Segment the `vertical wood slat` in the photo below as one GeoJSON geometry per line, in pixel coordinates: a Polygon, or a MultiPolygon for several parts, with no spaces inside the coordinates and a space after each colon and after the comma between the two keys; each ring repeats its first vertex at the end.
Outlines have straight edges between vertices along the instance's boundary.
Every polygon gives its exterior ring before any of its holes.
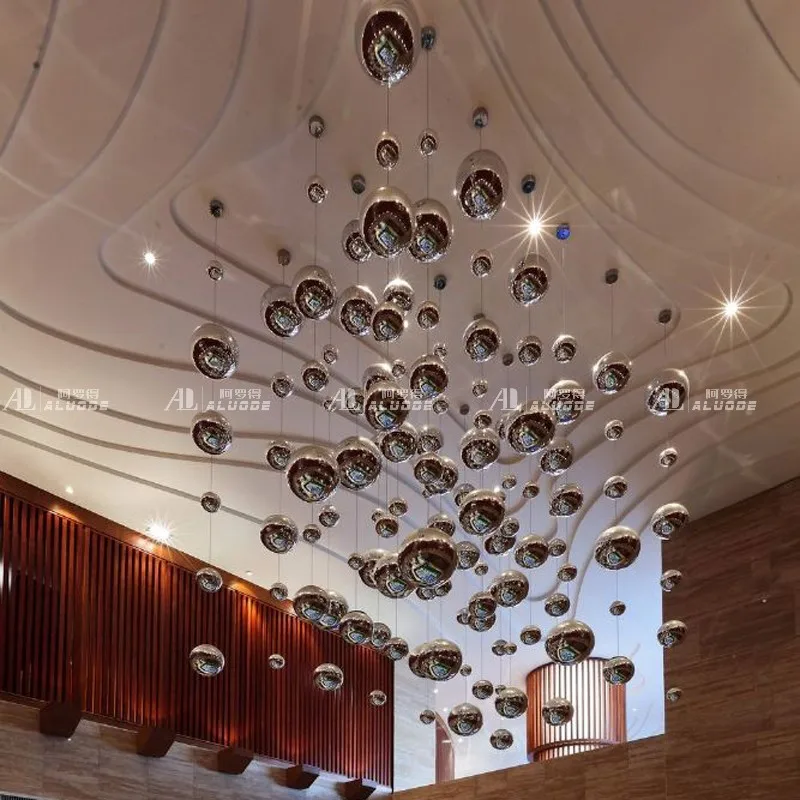
{"type": "Polygon", "coordinates": [[[258,599],[227,588],[212,596],[200,591],[190,570],[52,512],[0,491],[0,636],[6,645],[0,654],[0,691],[43,701],[77,699],[86,713],[124,723],[170,727],[180,736],[227,746],[239,746],[270,758],[308,764],[332,773],[392,785],[394,664],[368,647],[352,647],[334,634],[323,632],[258,599]],[[226,669],[213,680],[194,675],[187,662],[190,649],[203,641],[220,647],[226,657],[226,669]],[[345,672],[344,688],[328,694],[313,687],[312,670],[322,662],[337,663],[345,672]],[[288,661],[284,671],[269,670],[266,658],[275,651],[288,661]],[[374,689],[382,689],[389,699],[384,707],[372,707],[368,694],[374,689]]]}

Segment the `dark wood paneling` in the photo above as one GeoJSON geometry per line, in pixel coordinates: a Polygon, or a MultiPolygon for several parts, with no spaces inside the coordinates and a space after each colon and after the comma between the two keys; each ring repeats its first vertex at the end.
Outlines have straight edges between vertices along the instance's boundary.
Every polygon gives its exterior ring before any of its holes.
{"type": "Polygon", "coordinates": [[[393,663],[373,650],[348,646],[340,637],[313,628],[254,590],[240,591],[238,582],[211,596],[198,589],[193,578],[199,563],[138,547],[139,535],[108,523],[108,531],[84,524],[101,525],[102,519],[69,507],[70,518],[29,501],[48,497],[28,486],[22,499],[9,492],[9,480],[4,478],[5,492],[0,494],[2,527],[0,585],[0,692],[41,701],[74,701],[86,714],[140,727],[169,729],[181,737],[239,748],[282,761],[309,764],[330,773],[392,785],[393,663]],[[226,668],[217,678],[202,678],[189,669],[188,652],[200,642],[214,644],[226,655],[226,668]],[[313,686],[312,671],[321,662],[337,663],[345,672],[345,685],[339,692],[324,693],[313,686]],[[273,651],[285,655],[287,667],[277,672],[267,668],[267,658],[273,651]],[[373,689],[383,689],[390,699],[384,707],[373,707],[367,698],[373,689]]]}

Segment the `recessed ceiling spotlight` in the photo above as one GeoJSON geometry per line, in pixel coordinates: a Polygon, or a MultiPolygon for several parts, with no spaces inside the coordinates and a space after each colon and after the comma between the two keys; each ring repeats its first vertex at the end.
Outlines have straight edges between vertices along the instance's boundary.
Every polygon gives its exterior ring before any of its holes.
{"type": "Polygon", "coordinates": [[[247,570],[245,573],[246,577],[252,577],[253,573],[251,570],[247,570]]]}
{"type": "Polygon", "coordinates": [[[527,223],[527,229],[528,235],[532,238],[537,238],[542,234],[544,227],[542,218],[535,214],[530,217],[527,223]]]}
{"type": "Polygon", "coordinates": [[[151,250],[146,250],[143,254],[142,259],[145,265],[149,267],[154,267],[157,261],[157,257],[155,253],[151,250]]]}
{"type": "Polygon", "coordinates": [[[168,524],[158,521],[150,521],[146,527],[146,534],[153,540],[163,543],[167,543],[171,539],[172,531],[168,524]]]}
{"type": "Polygon", "coordinates": [[[74,490],[72,486],[68,485],[65,488],[65,492],[68,494],[72,495],[74,492],[74,490]]]}
{"type": "Polygon", "coordinates": [[[732,298],[725,301],[723,305],[723,313],[726,318],[732,318],[738,315],[741,308],[740,302],[736,298],[732,298]]]}

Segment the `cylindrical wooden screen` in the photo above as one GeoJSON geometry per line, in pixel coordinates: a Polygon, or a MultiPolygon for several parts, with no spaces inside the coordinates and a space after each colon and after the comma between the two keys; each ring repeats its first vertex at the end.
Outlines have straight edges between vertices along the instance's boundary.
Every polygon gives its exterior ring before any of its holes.
{"type": "Polygon", "coordinates": [[[435,784],[448,782],[454,780],[455,776],[455,755],[451,737],[444,721],[437,715],[435,720],[436,730],[435,775],[435,784]]]}
{"type": "Polygon", "coordinates": [[[549,663],[532,671],[527,678],[527,690],[529,702],[527,723],[528,757],[530,761],[542,761],[595,749],[626,741],[625,685],[612,686],[603,679],[602,671],[604,660],[591,658],[579,664],[568,666],[549,663]],[[554,698],[568,699],[575,709],[572,721],[563,726],[550,726],[542,720],[542,704],[554,698]]]}
{"type": "Polygon", "coordinates": [[[0,493],[0,691],[37,700],[77,702],[86,714],[135,725],[165,727],[184,737],[243,748],[277,760],[312,765],[335,774],[392,785],[394,672],[392,662],[371,649],[351,646],[335,635],[320,631],[267,601],[227,587],[210,596],[196,586],[193,570],[7,493],[0,493]],[[215,678],[200,677],[191,670],[187,655],[200,642],[219,646],[226,658],[225,670],[215,678]],[[341,666],[346,679],[340,691],[324,693],[313,686],[313,668],[327,661],[341,666]],[[373,689],[382,689],[390,699],[384,707],[373,707],[367,698],[373,689]],[[272,671],[266,663],[270,653],[281,653],[287,661],[284,670],[272,671]]]}

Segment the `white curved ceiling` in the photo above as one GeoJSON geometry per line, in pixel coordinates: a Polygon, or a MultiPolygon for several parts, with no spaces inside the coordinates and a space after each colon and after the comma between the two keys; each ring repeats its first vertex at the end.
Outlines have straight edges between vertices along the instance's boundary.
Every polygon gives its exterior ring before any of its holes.
{"type": "MultiPolygon", "coordinates": [[[[530,329],[548,343],[565,327],[579,340],[579,356],[564,369],[545,356],[535,368],[487,366],[491,397],[505,385],[537,397],[560,376],[587,382],[591,363],[611,346],[611,291],[602,281],[609,266],[621,271],[614,293],[614,345],[634,358],[633,387],[612,400],[604,398],[569,433],[579,459],[569,476],[584,486],[588,502],[577,521],[560,527],[583,579],[571,588],[580,616],[597,628],[601,655],[613,655],[616,627],[605,612],[617,589],[591,562],[591,545],[614,512],[599,490],[608,475],[625,473],[631,488],[618,510],[623,522],[644,531],[656,506],[678,499],[697,517],[798,474],[798,318],[797,166],[791,158],[798,124],[800,8],[780,0],[716,3],[601,0],[416,3],[422,22],[436,25],[440,37],[430,59],[431,119],[442,145],[431,164],[430,194],[448,204],[456,226],[452,252],[430,272],[406,259],[388,267],[374,258],[357,271],[340,252],[340,231],[357,209],[348,178],[360,171],[374,188],[383,176],[370,154],[386,115],[385,93],[361,72],[352,44],[356,3],[343,0],[14,0],[0,5],[0,326],[6,346],[0,368],[0,399],[25,386],[42,402],[64,389],[95,389],[110,410],[95,414],[21,409],[9,402],[0,418],[0,468],[60,495],[71,484],[76,502],[139,530],[155,517],[171,523],[176,546],[267,586],[280,575],[294,588],[314,578],[393,625],[397,608],[356,583],[342,561],[353,549],[379,546],[368,513],[399,486],[412,505],[400,535],[426,520],[430,505],[417,495],[407,464],[362,499],[338,492],[342,523],[312,552],[304,543],[280,566],[258,543],[259,520],[280,507],[303,525],[311,516],[262,466],[264,443],[281,429],[290,439],[341,439],[366,423],[324,412],[307,393],[263,412],[233,412],[235,446],[215,463],[214,486],[226,505],[211,533],[197,500],[209,486],[209,467],[186,433],[192,412],[166,408],[178,388],[209,391],[187,357],[192,330],[212,315],[212,290],[205,273],[214,238],[207,202],[216,195],[227,204],[218,239],[227,274],[218,291],[218,315],[240,340],[241,369],[229,388],[258,390],[269,400],[268,379],[283,364],[290,373],[329,340],[341,349],[332,385],[352,385],[382,351],[327,324],[309,325],[281,351],[259,320],[259,295],[283,278],[275,253],[284,246],[294,255],[288,276],[315,257],[313,213],[303,191],[315,164],[306,119],[319,112],[328,124],[318,150],[318,169],[331,191],[319,214],[317,261],[332,272],[340,288],[360,280],[380,292],[388,273],[406,276],[423,298],[434,273],[446,274],[442,323],[432,340],[449,343],[451,415],[440,420],[451,457],[468,422],[456,412],[462,401],[476,407],[469,388],[477,370],[460,350],[461,332],[481,306],[481,286],[469,273],[469,255],[490,246],[497,266],[483,286],[484,311],[500,325],[507,348],[530,329]],[[527,171],[537,174],[536,207],[574,230],[548,296],[530,314],[510,301],[504,275],[524,243],[522,222],[530,209],[517,184],[527,171]],[[477,104],[487,104],[492,121],[482,140],[504,158],[513,180],[507,208],[492,222],[481,226],[459,217],[450,192],[459,162],[478,142],[468,118],[477,104]],[[694,400],[704,400],[706,389],[743,388],[757,405],[753,412],[682,412],[665,421],[645,413],[642,387],[667,363],[688,369],[694,400]],[[717,311],[732,287],[746,298],[738,323],[721,327],[717,311]],[[680,462],[667,473],[655,461],[667,436],[680,452],[680,462]],[[613,446],[602,438],[604,423],[615,416],[625,421],[625,437],[613,446]],[[655,317],[662,307],[674,311],[665,346],[655,317]],[[145,269],[140,257],[148,247],[159,254],[156,270],[145,269]]],[[[636,654],[638,673],[629,693],[630,735],[656,733],[663,723],[659,650],[652,635],[660,619],[660,546],[646,533],[643,556],[619,581],[629,609],[621,624],[621,651],[636,654]]],[[[405,151],[392,180],[415,199],[425,193],[425,166],[414,147],[425,121],[425,59],[390,93],[390,127],[405,151]]],[[[463,645],[465,632],[451,621],[479,580],[461,573],[455,591],[432,613],[416,598],[404,603],[396,626],[414,644],[437,627],[463,645]]],[[[476,740],[459,744],[459,773],[524,760],[524,727],[517,725],[517,746],[502,756],[476,740]]],[[[508,684],[545,659],[538,646],[504,663],[485,653],[484,673],[508,684]]],[[[557,531],[545,508],[551,479],[542,479],[542,496],[517,514],[523,525],[549,536],[557,531]]],[[[545,625],[540,600],[557,585],[554,565],[532,574],[535,620],[545,625]]],[[[513,471],[521,483],[537,474],[535,464],[504,454],[504,466],[489,470],[486,486],[513,471]]],[[[412,361],[427,345],[413,322],[389,355],[412,361]]],[[[514,637],[530,612],[519,609],[483,638],[514,637]]],[[[439,709],[458,700],[463,683],[442,687],[439,709]]],[[[477,665],[480,636],[470,633],[466,656],[477,665]]],[[[548,237],[554,266],[563,249],[548,237]]]]}

